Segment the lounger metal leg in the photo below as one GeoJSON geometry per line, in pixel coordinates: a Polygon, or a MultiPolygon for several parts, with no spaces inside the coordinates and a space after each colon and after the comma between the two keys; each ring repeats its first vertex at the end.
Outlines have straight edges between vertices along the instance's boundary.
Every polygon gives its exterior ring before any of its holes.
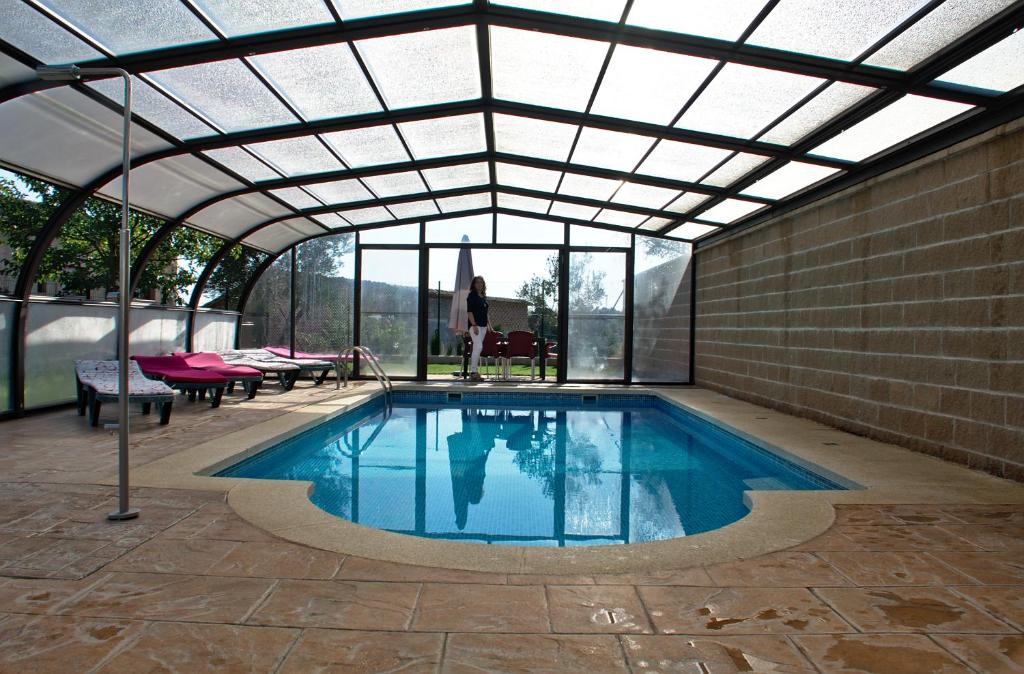
{"type": "Polygon", "coordinates": [[[151,413],[152,403],[150,402],[141,403],[141,410],[143,415],[148,415],[151,413]]]}
{"type": "Polygon", "coordinates": [[[171,414],[173,402],[169,401],[159,404],[160,416],[160,425],[168,425],[171,414]]]}
{"type": "Polygon", "coordinates": [[[197,398],[197,392],[195,389],[191,389],[187,391],[187,394],[189,402],[195,402],[197,398]]]}
{"type": "Polygon", "coordinates": [[[330,371],[330,368],[328,368],[323,370],[323,371],[315,381],[315,385],[318,386],[322,384],[326,379],[330,371]]]}
{"type": "Polygon", "coordinates": [[[94,391],[90,389],[88,393],[88,401],[90,425],[94,427],[98,426],[99,417],[101,408],[101,403],[97,398],[94,391]]]}
{"type": "Polygon", "coordinates": [[[226,393],[231,394],[234,392],[235,385],[235,381],[229,381],[228,385],[227,383],[226,393]]]}
{"type": "Polygon", "coordinates": [[[254,382],[247,382],[244,384],[247,395],[247,399],[251,399],[255,398],[260,382],[252,381],[254,382]]]}
{"type": "Polygon", "coordinates": [[[84,416],[86,411],[86,394],[81,382],[76,381],[77,401],[77,410],[78,416],[84,416]]]}
{"type": "Polygon", "coordinates": [[[283,380],[282,381],[282,385],[285,391],[289,391],[293,389],[297,381],[299,374],[296,370],[292,372],[286,372],[282,373],[283,380]]]}
{"type": "Polygon", "coordinates": [[[205,400],[206,398],[207,393],[207,389],[200,389],[197,394],[199,400],[205,400]]]}
{"type": "Polygon", "coordinates": [[[224,391],[224,386],[218,386],[210,389],[211,393],[211,407],[215,408],[219,407],[224,391]]]}

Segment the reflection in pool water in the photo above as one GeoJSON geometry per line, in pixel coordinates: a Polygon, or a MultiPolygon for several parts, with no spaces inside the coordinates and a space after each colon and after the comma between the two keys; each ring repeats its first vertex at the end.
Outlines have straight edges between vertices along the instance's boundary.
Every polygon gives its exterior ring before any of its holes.
{"type": "Polygon", "coordinates": [[[364,525],[417,536],[497,544],[563,546],[642,542],[684,536],[719,528],[746,515],[742,492],[753,489],[836,489],[840,486],[782,460],[714,426],[646,395],[633,402],[617,400],[615,405],[569,405],[547,400],[537,404],[484,404],[459,407],[435,403],[399,403],[388,411],[378,402],[320,426],[221,473],[225,476],[314,481],[313,502],[328,512],[364,525]]]}

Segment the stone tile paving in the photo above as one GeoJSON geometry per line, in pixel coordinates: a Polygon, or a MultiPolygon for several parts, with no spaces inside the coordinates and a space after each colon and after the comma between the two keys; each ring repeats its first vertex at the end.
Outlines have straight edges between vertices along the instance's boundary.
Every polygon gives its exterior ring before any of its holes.
{"type": "MultiPolygon", "coordinates": [[[[133,495],[144,510],[138,521],[116,524],[105,522],[115,496],[113,488],[74,480],[73,462],[96,447],[83,423],[73,444],[56,433],[46,454],[66,462],[59,472],[1,473],[0,494],[0,673],[11,672],[468,672],[878,672],[884,674],[960,672],[994,674],[1024,671],[1024,505],[838,506],[836,524],[824,534],[793,549],[748,560],[648,574],[525,576],[426,568],[344,556],[282,541],[246,523],[231,511],[221,493],[139,489],[133,495]]],[[[79,420],[70,412],[45,416],[56,429],[79,420]]],[[[282,398],[274,414],[311,394],[299,390],[294,399],[282,398]]],[[[153,456],[172,449],[149,447],[153,456]]]]}

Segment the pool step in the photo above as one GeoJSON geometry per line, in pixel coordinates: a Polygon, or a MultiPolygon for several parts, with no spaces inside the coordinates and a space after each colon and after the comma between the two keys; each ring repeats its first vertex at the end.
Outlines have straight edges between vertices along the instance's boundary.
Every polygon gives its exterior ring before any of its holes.
{"type": "Polygon", "coordinates": [[[752,478],[744,480],[744,484],[751,490],[784,490],[791,489],[791,487],[778,479],[770,477],[765,477],[761,478],[752,478]]]}

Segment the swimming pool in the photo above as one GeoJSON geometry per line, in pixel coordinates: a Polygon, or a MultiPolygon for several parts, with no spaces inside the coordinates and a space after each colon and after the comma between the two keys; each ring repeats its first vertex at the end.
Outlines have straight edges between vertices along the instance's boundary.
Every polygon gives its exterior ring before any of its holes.
{"type": "Polygon", "coordinates": [[[847,488],[815,466],[800,465],[754,444],[653,395],[641,394],[460,393],[398,390],[389,408],[380,397],[217,473],[216,476],[313,481],[312,502],[325,511],[362,525],[421,537],[493,544],[564,547],[632,543],[682,537],[716,529],[742,518],[748,511],[743,496],[746,490],[814,490],[847,488]]]}

